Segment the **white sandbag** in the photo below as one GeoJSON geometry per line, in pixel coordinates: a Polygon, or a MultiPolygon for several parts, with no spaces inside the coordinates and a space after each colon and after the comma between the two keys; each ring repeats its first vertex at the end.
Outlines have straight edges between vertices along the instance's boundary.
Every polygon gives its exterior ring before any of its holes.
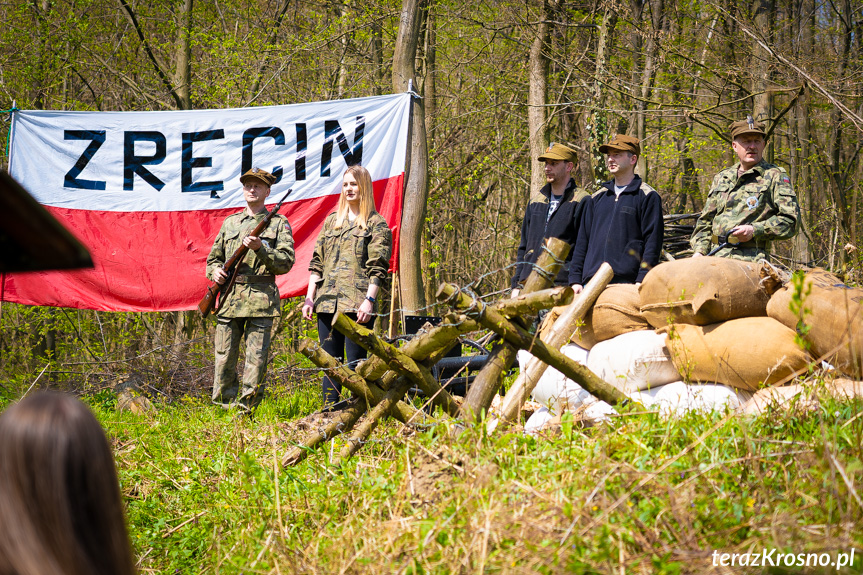
{"type": "Polygon", "coordinates": [[[582,415],[583,420],[595,423],[609,420],[611,415],[617,414],[617,411],[609,404],[604,401],[599,401],[591,395],[591,399],[584,403],[588,405],[583,412],[582,415]]]}
{"type": "MultiPolygon", "coordinates": [[[[584,401],[592,396],[573,381],[568,379],[556,369],[548,366],[531,394],[533,400],[549,408],[553,413],[558,413],[559,408],[565,403],[569,410],[575,409],[584,403],[584,401]]],[[[589,354],[589,351],[574,344],[565,344],[560,351],[568,358],[585,365],[589,354]]],[[[519,350],[518,355],[519,363],[526,365],[529,358],[534,357],[525,350],[519,350]]]]}
{"type": "Polygon", "coordinates": [[[542,407],[534,413],[526,422],[524,428],[524,433],[527,435],[537,435],[549,421],[555,417],[546,407],[542,407]]]}
{"type": "Polygon", "coordinates": [[[681,376],[674,364],[666,345],[666,334],[658,334],[650,329],[625,333],[605,341],[597,343],[590,351],[587,362],[587,367],[600,378],[619,387],[626,393],[652,388],[681,380],[681,376]]]}
{"type": "Polygon", "coordinates": [[[691,410],[706,411],[723,411],[727,409],[737,410],[751,398],[752,393],[720,384],[687,385],[683,380],[630,394],[630,398],[649,408],[658,408],[662,416],[680,416],[691,410]]]}

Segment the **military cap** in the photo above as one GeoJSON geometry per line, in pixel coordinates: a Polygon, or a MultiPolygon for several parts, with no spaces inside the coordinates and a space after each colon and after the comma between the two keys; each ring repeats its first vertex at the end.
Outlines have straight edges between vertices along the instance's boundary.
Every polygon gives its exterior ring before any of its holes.
{"type": "Polygon", "coordinates": [[[272,174],[264,170],[257,168],[252,168],[242,175],[240,178],[241,183],[245,184],[248,179],[257,179],[269,187],[270,187],[275,183],[276,179],[272,174]]]}
{"type": "Polygon", "coordinates": [[[562,144],[553,142],[549,145],[544,153],[538,157],[538,161],[553,160],[561,160],[574,163],[577,161],[577,156],[576,151],[562,144]]]}
{"type": "Polygon", "coordinates": [[[599,151],[606,154],[612,151],[617,151],[630,152],[636,155],[640,155],[640,140],[632,136],[618,134],[608,143],[600,146],[599,151]]]}
{"type": "Polygon", "coordinates": [[[729,127],[732,140],[739,136],[747,134],[755,134],[763,136],[766,140],[767,136],[765,129],[765,124],[761,122],[755,122],[751,116],[747,116],[745,120],[734,121],[729,127]]]}

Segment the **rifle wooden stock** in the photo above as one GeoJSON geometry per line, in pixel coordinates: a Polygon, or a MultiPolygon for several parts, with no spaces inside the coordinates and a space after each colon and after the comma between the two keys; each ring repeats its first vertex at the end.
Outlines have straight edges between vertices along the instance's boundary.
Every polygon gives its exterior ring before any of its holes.
{"type": "MultiPolygon", "coordinates": [[[[224,283],[209,282],[206,293],[197,306],[200,313],[205,318],[214,310],[218,310],[225,295],[233,285],[236,277],[236,272],[243,259],[250,249],[242,243],[235,252],[225,263],[222,268],[228,275],[224,283]]],[[[290,188],[276,205],[248,235],[257,237],[265,230],[284,202],[292,191],[290,188]]]]}

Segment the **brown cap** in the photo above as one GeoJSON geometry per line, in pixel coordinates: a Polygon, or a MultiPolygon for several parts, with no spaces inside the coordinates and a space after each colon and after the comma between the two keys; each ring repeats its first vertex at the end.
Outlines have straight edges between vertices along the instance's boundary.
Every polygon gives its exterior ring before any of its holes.
{"type": "Polygon", "coordinates": [[[636,155],[640,155],[640,140],[632,136],[617,134],[610,142],[599,147],[599,151],[606,154],[612,151],[619,151],[630,152],[636,155]]]}
{"type": "Polygon", "coordinates": [[[240,180],[244,185],[248,179],[257,179],[269,187],[270,187],[275,183],[276,179],[271,173],[257,168],[253,168],[241,175],[240,180]]]}
{"type": "Polygon", "coordinates": [[[553,160],[560,160],[568,162],[576,163],[577,159],[576,151],[562,144],[553,142],[549,145],[544,153],[538,157],[538,161],[553,160]]]}
{"type": "Polygon", "coordinates": [[[762,136],[766,139],[767,135],[765,129],[765,124],[761,122],[755,122],[751,116],[747,116],[745,120],[734,121],[729,127],[732,139],[745,134],[757,134],[762,136]]]}

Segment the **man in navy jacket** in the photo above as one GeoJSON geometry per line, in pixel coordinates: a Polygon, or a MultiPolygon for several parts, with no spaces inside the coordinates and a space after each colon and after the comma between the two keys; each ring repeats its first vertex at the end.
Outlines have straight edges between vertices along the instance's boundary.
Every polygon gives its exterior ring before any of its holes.
{"type": "MultiPolygon", "coordinates": [[[[589,198],[588,193],[577,187],[571,176],[577,158],[575,150],[558,143],[552,143],[537,160],[545,163],[545,172],[547,183],[540,191],[531,198],[522,223],[520,244],[517,251],[516,268],[511,284],[513,297],[517,296],[538,257],[545,239],[553,237],[561,239],[573,246],[577,237],[583,208],[589,198]]],[[[569,265],[573,251],[570,249],[563,267],[555,280],[555,285],[568,285],[569,265]]]]}
{"type": "Polygon", "coordinates": [[[612,283],[640,283],[651,267],[659,263],[664,231],[661,199],[657,191],[643,182],[634,171],[641,151],[639,139],[630,136],[616,135],[611,142],[600,147],[600,151],[606,155],[606,164],[614,179],[604,183],[585,204],[569,275],[569,281],[576,293],[594,276],[603,262],[609,262],[614,272],[612,283]]]}

